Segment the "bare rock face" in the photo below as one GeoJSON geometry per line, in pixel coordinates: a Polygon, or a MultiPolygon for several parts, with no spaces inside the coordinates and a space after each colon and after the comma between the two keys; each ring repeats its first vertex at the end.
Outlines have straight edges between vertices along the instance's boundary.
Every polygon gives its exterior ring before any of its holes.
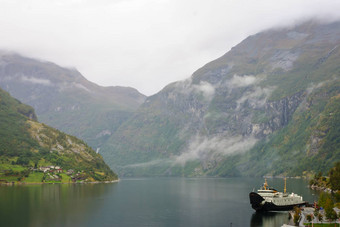
{"type": "Polygon", "coordinates": [[[289,165],[302,160],[310,143],[311,153],[318,155],[321,148],[314,145],[321,142],[314,136],[310,141],[308,136],[314,129],[315,122],[328,99],[339,93],[339,72],[337,68],[340,62],[340,52],[338,46],[340,42],[340,22],[322,24],[315,21],[310,21],[295,27],[270,30],[250,36],[221,57],[198,69],[189,79],[170,84],[157,94],[147,98],[145,102],[132,117],[119,128],[105,144],[106,152],[102,153],[111,166],[126,175],[219,175],[226,176],[260,174],[282,174],[286,169],[297,169],[289,165]],[[319,93],[322,90],[328,91],[322,99],[319,93]],[[286,160],[287,156],[297,157],[291,161],[286,160]],[[276,163],[281,168],[275,167],[276,163]]]}
{"type": "Polygon", "coordinates": [[[263,110],[267,115],[272,117],[268,118],[268,122],[264,122],[259,124],[251,124],[250,133],[257,137],[263,138],[276,131],[277,130],[282,128],[288,124],[292,118],[294,113],[301,103],[305,97],[305,92],[301,91],[291,96],[283,98],[283,99],[266,103],[263,110]]]}

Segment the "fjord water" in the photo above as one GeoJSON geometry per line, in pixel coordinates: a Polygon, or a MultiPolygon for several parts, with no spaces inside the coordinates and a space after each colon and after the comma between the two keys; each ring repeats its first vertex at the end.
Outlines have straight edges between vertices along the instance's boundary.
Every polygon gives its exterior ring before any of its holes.
{"type": "MultiPolygon", "coordinates": [[[[0,186],[0,226],[130,226],[258,226],[280,226],[288,221],[288,212],[261,214],[256,214],[250,206],[248,195],[251,190],[258,188],[265,180],[261,178],[142,178],[140,179],[124,179],[117,183],[107,184],[69,184],[10,186],[0,186]]],[[[312,202],[317,198],[307,186],[307,181],[300,179],[287,179],[287,190],[303,195],[305,200],[312,202]]],[[[284,183],[282,179],[268,179],[269,184],[281,191],[284,183]]]]}

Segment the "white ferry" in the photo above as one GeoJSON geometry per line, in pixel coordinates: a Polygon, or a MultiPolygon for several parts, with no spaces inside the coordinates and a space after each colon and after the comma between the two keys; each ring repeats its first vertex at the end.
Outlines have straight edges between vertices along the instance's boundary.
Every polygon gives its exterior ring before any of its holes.
{"type": "Polygon", "coordinates": [[[284,192],[279,192],[273,188],[270,188],[267,183],[267,181],[265,178],[265,182],[261,188],[255,192],[251,192],[249,195],[250,201],[252,208],[258,211],[285,211],[292,210],[296,206],[300,207],[306,204],[302,197],[296,194],[292,193],[290,194],[286,193],[286,178],[285,181],[284,192]]]}

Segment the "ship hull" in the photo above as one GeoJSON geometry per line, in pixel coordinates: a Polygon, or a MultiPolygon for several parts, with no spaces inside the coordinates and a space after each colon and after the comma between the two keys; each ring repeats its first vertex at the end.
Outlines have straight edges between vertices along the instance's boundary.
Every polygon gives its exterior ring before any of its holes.
{"type": "Polygon", "coordinates": [[[298,207],[302,206],[306,204],[306,202],[304,202],[293,204],[281,205],[279,206],[271,202],[267,202],[263,197],[258,194],[254,192],[251,192],[249,195],[250,201],[252,208],[258,212],[275,211],[286,211],[293,210],[294,207],[298,206],[298,207]]]}

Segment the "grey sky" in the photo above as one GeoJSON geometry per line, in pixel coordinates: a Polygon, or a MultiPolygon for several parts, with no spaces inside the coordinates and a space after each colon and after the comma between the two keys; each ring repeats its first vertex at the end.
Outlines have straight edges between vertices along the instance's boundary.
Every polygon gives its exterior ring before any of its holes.
{"type": "Polygon", "coordinates": [[[134,87],[144,94],[149,95],[156,93],[169,83],[189,77],[198,68],[222,55],[249,35],[274,26],[290,25],[310,17],[317,17],[322,19],[333,20],[340,18],[340,0],[287,0],[283,1],[265,0],[114,0],[60,0],[56,1],[48,0],[0,0],[0,27],[1,33],[0,48],[15,51],[24,55],[54,62],[62,66],[73,67],[77,68],[88,80],[104,86],[114,86],[118,85],[134,87]]]}

